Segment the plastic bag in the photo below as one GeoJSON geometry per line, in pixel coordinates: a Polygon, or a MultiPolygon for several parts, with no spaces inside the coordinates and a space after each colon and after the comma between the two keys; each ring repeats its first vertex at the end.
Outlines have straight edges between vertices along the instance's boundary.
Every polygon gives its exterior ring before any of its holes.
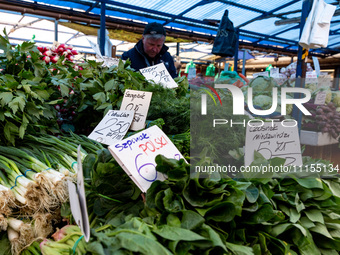
{"type": "Polygon", "coordinates": [[[221,20],[217,34],[213,44],[212,53],[213,54],[225,57],[231,57],[235,55],[236,49],[237,37],[235,29],[233,25],[233,23],[228,17],[228,10],[226,10],[221,20]]]}

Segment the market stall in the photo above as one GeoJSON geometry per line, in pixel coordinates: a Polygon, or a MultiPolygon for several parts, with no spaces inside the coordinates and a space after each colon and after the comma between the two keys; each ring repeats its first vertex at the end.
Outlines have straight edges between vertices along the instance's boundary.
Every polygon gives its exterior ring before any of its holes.
{"type": "MultiPolygon", "coordinates": [[[[213,65],[199,76],[194,61],[188,63],[187,77],[170,78],[164,65],[148,67],[136,73],[130,66],[130,61],[100,57],[96,60],[76,59],[79,51],[64,42],[41,46],[32,40],[13,46],[5,32],[0,37],[1,60],[0,89],[0,191],[0,254],[41,254],[45,255],[58,254],[250,254],[338,254],[340,250],[340,195],[339,162],[316,154],[311,157],[303,155],[303,145],[318,146],[329,144],[339,150],[339,92],[331,90],[329,82],[313,76],[316,68],[310,67],[310,79],[305,81],[305,88],[311,95],[311,99],[299,106],[312,114],[305,114],[301,120],[301,129],[317,135],[314,141],[310,133],[305,140],[292,116],[297,79],[295,63],[288,65],[283,69],[271,67],[250,79],[235,69],[220,71],[213,65]]],[[[86,1],[66,1],[82,9],[86,1]]],[[[110,12],[114,11],[113,2],[108,0],[110,12]]]]}

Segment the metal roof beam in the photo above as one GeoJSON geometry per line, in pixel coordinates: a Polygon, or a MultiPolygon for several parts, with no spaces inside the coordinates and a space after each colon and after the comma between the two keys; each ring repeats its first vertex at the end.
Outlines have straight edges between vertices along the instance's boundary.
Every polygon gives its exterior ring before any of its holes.
{"type": "MultiPolygon", "coordinates": [[[[50,32],[54,32],[54,28],[53,30],[51,29],[44,28],[34,27],[29,27],[30,29],[37,30],[45,31],[50,32]]],[[[14,25],[13,23],[5,22],[1,22],[0,20],[0,24],[3,25],[14,25]]],[[[73,35],[74,33],[64,31],[60,31],[57,33],[67,34],[71,34],[73,35]]],[[[22,26],[18,28],[17,29],[24,27],[28,27],[26,26],[22,26]]],[[[26,25],[28,25],[27,23],[26,25]]]]}
{"type": "Polygon", "coordinates": [[[295,3],[301,1],[299,0],[293,0],[276,8],[268,12],[264,12],[263,14],[248,21],[243,23],[236,27],[240,28],[253,22],[258,20],[267,18],[273,14],[275,12],[282,9],[295,3]]]}
{"type": "Polygon", "coordinates": [[[99,1],[97,1],[91,5],[85,12],[88,13],[94,9],[94,8],[98,7],[99,3],[99,1]]]}

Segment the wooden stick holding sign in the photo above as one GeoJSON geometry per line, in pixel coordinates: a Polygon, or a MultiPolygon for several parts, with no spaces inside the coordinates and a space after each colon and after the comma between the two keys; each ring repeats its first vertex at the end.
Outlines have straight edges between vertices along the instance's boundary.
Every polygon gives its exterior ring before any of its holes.
{"type": "Polygon", "coordinates": [[[125,111],[109,110],[105,116],[91,133],[88,137],[91,139],[107,145],[113,144],[118,141],[123,139],[131,124],[133,120],[134,116],[134,111],[125,111]]]}
{"type": "Polygon", "coordinates": [[[145,128],[145,123],[152,95],[152,92],[149,92],[133,90],[126,89],[125,91],[120,110],[122,111],[126,110],[135,111],[133,121],[130,127],[130,129],[135,131],[140,130],[145,128]]]}
{"type": "Polygon", "coordinates": [[[85,239],[87,243],[90,238],[90,228],[88,215],[86,201],[85,191],[84,184],[83,171],[80,150],[81,146],[79,144],[78,148],[77,159],[77,187],[73,182],[68,179],[68,185],[69,197],[71,209],[72,214],[77,224],[81,230],[85,239]]]}
{"type": "Polygon", "coordinates": [[[160,154],[168,158],[179,159],[183,157],[175,146],[161,129],[157,126],[153,126],[129,137],[108,147],[110,152],[123,169],[141,190],[142,192],[146,192],[154,180],[164,180],[165,176],[162,174],[157,172],[155,160],[156,156],[160,154]]]}
{"type": "Polygon", "coordinates": [[[158,64],[153,66],[140,69],[141,74],[148,80],[152,80],[156,83],[161,83],[164,87],[169,88],[174,88],[178,87],[177,83],[175,82],[171,76],[163,63],[158,64]]]}

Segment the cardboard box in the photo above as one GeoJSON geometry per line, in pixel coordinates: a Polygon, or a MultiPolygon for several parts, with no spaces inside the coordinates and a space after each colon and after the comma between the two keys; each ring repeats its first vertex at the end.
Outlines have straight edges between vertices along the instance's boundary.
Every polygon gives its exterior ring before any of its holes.
{"type": "Polygon", "coordinates": [[[300,135],[300,143],[306,145],[318,146],[322,146],[327,145],[334,144],[338,143],[338,139],[333,138],[329,133],[325,133],[312,131],[301,130],[300,135]]]}

